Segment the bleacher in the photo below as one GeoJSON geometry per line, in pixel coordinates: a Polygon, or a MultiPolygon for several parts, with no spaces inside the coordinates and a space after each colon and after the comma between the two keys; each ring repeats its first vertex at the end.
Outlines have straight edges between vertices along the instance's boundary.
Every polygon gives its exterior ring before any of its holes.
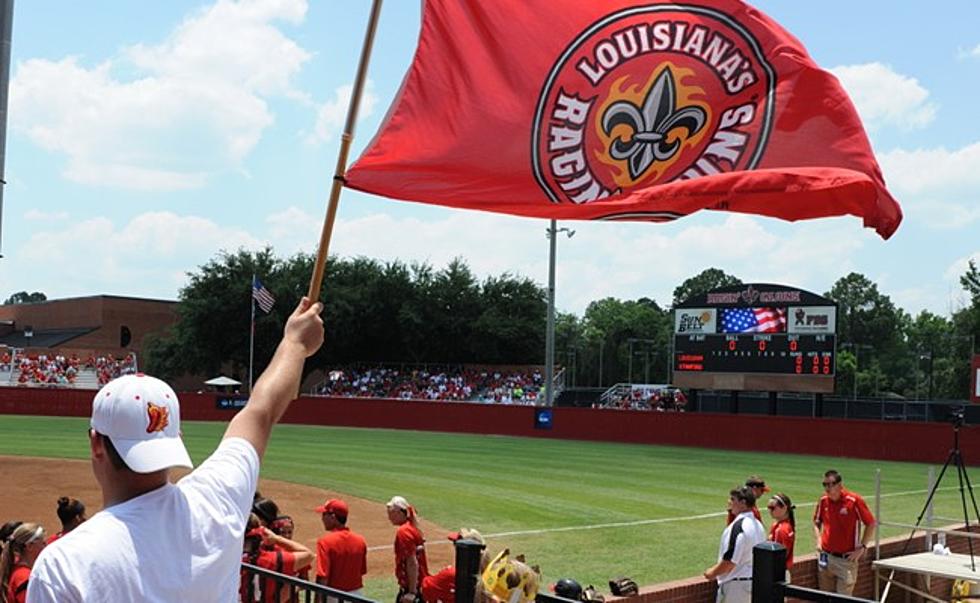
{"type": "Polygon", "coordinates": [[[96,390],[112,379],[121,375],[138,372],[138,361],[135,353],[130,353],[120,358],[110,354],[89,354],[83,361],[77,353],[54,349],[42,352],[28,351],[18,348],[3,348],[0,352],[0,386],[88,389],[96,390]]]}
{"type": "MultiPolygon", "coordinates": [[[[533,405],[541,403],[545,394],[543,368],[535,366],[439,365],[360,364],[332,368],[326,371],[326,378],[311,389],[310,394],[316,396],[375,398],[388,398],[409,400],[458,401],[504,404],[533,405]]],[[[554,379],[556,393],[561,393],[564,376],[563,370],[554,379]]]]}

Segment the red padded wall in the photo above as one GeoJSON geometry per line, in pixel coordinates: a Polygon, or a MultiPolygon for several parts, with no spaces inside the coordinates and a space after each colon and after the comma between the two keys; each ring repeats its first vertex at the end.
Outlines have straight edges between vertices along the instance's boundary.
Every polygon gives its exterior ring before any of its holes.
{"type": "MultiPolygon", "coordinates": [[[[770,451],[889,460],[937,463],[945,460],[952,442],[952,427],[944,423],[893,422],[744,415],[597,410],[585,408],[555,408],[552,430],[534,430],[534,407],[390,400],[303,397],[293,403],[283,418],[284,423],[456,432],[686,446],[754,451],[770,451]]],[[[88,416],[94,392],[56,389],[0,388],[0,414],[24,414],[58,416],[88,416]]],[[[217,408],[215,394],[181,393],[182,417],[186,420],[228,421],[234,412],[217,408]]],[[[980,429],[964,429],[961,433],[961,447],[965,461],[980,465],[980,429]]]]}

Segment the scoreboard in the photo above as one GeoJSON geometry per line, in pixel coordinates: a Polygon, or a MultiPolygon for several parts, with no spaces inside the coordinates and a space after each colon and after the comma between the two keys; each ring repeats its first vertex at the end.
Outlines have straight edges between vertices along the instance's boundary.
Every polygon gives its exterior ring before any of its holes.
{"type": "Polygon", "coordinates": [[[836,367],[836,303],[812,293],[779,285],[753,284],[719,289],[686,301],[674,308],[673,371],[675,385],[703,389],[820,392],[833,392],[836,367]]]}

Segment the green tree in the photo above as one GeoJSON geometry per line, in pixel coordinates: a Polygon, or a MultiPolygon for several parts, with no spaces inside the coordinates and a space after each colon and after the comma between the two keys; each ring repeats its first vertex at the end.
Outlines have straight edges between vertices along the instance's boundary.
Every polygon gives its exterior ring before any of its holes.
{"type": "Polygon", "coordinates": [[[742,284],[742,281],[736,277],[726,273],[722,270],[717,268],[708,268],[697,275],[687,279],[674,289],[672,305],[676,306],[693,296],[706,293],[717,288],[742,284]]]}
{"type": "Polygon", "coordinates": [[[37,303],[46,301],[47,297],[43,292],[37,292],[29,293],[26,291],[19,291],[21,292],[14,293],[3,302],[4,305],[15,304],[37,303]]]}
{"type": "Polygon", "coordinates": [[[825,295],[838,303],[837,321],[839,344],[857,356],[857,374],[838,371],[838,386],[842,393],[850,393],[855,377],[858,381],[858,396],[874,395],[876,388],[879,392],[895,390],[899,375],[908,374],[910,355],[905,333],[909,318],[902,310],[896,307],[889,297],[879,292],[876,284],[862,274],[851,273],[837,281],[825,295]],[[881,371],[885,380],[873,378],[875,371],[881,371]]]}
{"type": "Polygon", "coordinates": [[[634,381],[646,371],[651,378],[665,376],[668,360],[666,354],[670,335],[669,314],[648,298],[626,301],[613,298],[606,298],[591,303],[586,309],[583,320],[583,332],[588,343],[588,367],[596,376],[595,383],[599,383],[599,354],[602,353],[602,385],[629,380],[630,354],[634,352],[634,381]]]}

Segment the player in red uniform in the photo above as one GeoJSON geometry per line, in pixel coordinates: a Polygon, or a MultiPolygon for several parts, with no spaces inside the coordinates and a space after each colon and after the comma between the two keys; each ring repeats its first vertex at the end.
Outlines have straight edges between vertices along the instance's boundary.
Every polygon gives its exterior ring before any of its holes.
{"type": "Polygon", "coordinates": [[[0,589],[6,591],[5,601],[9,603],[25,603],[30,575],[34,562],[45,545],[45,530],[37,523],[23,523],[13,530],[0,555],[0,589]]]}
{"type": "Polygon", "coordinates": [[[793,563],[793,556],[795,541],[795,507],[788,496],[783,493],[776,493],[769,501],[767,507],[774,522],[770,528],[768,540],[778,543],[785,547],[787,552],[786,563],[786,580],[790,582],[790,573],[793,563]]]}
{"type": "Polygon", "coordinates": [[[86,520],[86,509],[84,504],[80,501],[76,499],[68,497],[61,497],[58,501],[57,513],[62,525],[62,530],[48,538],[47,544],[51,544],[68,533],[86,520]]]}
{"type": "Polygon", "coordinates": [[[417,603],[421,598],[420,591],[422,580],[428,573],[424,536],[419,528],[415,509],[402,496],[395,496],[386,505],[389,522],[398,527],[394,541],[395,561],[395,574],[399,587],[396,603],[417,603]]]}
{"type": "MultiPolygon", "coordinates": [[[[756,501],[760,500],[763,494],[770,492],[770,488],[766,484],[763,478],[754,475],[747,478],[744,485],[751,488],[756,501]]],[[[750,509],[757,520],[761,522],[762,517],[757,505],[753,503],[750,509]]],[[[735,517],[731,509],[728,509],[726,525],[731,524],[735,517]]]]}
{"type": "MultiPolygon", "coordinates": [[[[425,603],[455,603],[455,581],[456,575],[455,566],[449,565],[433,575],[423,577],[421,585],[421,591],[425,603]]],[[[463,527],[458,531],[448,535],[449,540],[453,542],[461,539],[474,541],[484,544],[483,536],[476,530],[463,527]]],[[[489,557],[485,550],[481,554],[480,573],[484,570],[489,562],[489,557]]],[[[480,589],[479,583],[476,589],[480,589]]]]}
{"type": "Polygon", "coordinates": [[[367,547],[365,539],[360,535],[352,531],[346,526],[349,510],[345,501],[331,498],[314,510],[319,513],[326,533],[318,539],[316,551],[316,581],[326,586],[362,596],[363,578],[367,571],[367,547]]]}

